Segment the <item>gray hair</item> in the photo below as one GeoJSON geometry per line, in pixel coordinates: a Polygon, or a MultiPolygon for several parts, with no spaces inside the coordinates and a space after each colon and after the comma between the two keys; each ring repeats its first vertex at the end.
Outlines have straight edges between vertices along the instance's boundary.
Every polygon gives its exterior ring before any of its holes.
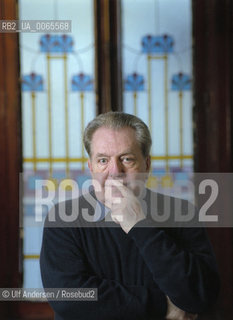
{"type": "Polygon", "coordinates": [[[150,132],[146,124],[142,120],[137,117],[133,115],[121,112],[110,112],[101,114],[92,120],[87,126],[84,132],[83,141],[86,151],[91,158],[91,144],[93,135],[95,131],[101,127],[112,128],[110,129],[118,130],[122,128],[129,127],[135,130],[137,140],[141,148],[142,153],[144,157],[148,157],[150,153],[150,150],[152,143],[150,132]]]}

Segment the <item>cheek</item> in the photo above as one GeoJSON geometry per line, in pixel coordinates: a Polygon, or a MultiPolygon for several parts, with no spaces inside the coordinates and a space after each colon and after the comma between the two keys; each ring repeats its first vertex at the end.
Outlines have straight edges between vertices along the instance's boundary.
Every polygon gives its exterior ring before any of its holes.
{"type": "Polygon", "coordinates": [[[142,163],[141,161],[140,170],[141,172],[145,172],[149,170],[148,169],[147,161],[143,159],[142,163]]]}
{"type": "Polygon", "coordinates": [[[146,166],[144,162],[138,162],[133,165],[133,166],[128,168],[128,171],[133,173],[133,172],[137,173],[140,172],[144,172],[146,170],[146,166]]]}
{"type": "Polygon", "coordinates": [[[106,167],[108,166],[104,166],[98,163],[94,163],[93,165],[92,163],[92,170],[93,168],[92,173],[96,174],[94,173],[101,173],[106,171],[106,167]]]}

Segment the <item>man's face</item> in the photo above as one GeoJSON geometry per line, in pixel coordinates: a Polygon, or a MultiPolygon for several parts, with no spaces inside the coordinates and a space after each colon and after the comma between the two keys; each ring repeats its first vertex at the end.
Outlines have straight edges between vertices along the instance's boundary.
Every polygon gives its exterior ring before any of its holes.
{"type": "Polygon", "coordinates": [[[140,194],[142,185],[144,186],[150,166],[150,158],[145,158],[142,153],[139,143],[137,142],[134,129],[127,127],[118,130],[102,127],[95,131],[92,138],[91,149],[91,159],[87,162],[93,178],[93,183],[97,197],[101,201],[105,204],[106,190],[110,188],[112,196],[117,197],[121,197],[122,195],[118,188],[114,184],[116,183],[123,184],[133,191],[136,196],[140,194]]]}

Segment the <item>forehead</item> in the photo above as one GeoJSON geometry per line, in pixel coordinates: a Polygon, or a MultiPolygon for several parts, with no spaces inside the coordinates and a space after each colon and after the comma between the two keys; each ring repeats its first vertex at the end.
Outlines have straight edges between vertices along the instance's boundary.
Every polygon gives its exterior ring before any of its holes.
{"type": "Polygon", "coordinates": [[[91,145],[92,155],[95,155],[97,153],[113,153],[122,152],[125,150],[132,150],[140,148],[136,139],[136,135],[135,130],[129,127],[127,127],[119,129],[114,129],[103,127],[97,129],[93,135],[91,145]]]}

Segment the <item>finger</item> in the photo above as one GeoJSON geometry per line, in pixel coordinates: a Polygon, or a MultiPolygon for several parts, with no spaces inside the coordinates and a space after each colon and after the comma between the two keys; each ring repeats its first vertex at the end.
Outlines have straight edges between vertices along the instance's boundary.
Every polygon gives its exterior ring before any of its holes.
{"type": "Polygon", "coordinates": [[[129,188],[122,184],[117,183],[117,180],[113,180],[113,185],[121,192],[124,197],[128,197],[133,195],[132,191],[129,188]]]}
{"type": "Polygon", "coordinates": [[[113,221],[119,224],[121,223],[119,222],[123,222],[123,215],[121,214],[119,214],[112,212],[111,215],[113,221]]]}
{"type": "Polygon", "coordinates": [[[124,196],[120,188],[121,187],[123,186],[122,182],[118,180],[107,180],[105,184],[105,197],[111,198],[115,198],[118,199],[124,197],[124,196]],[[118,191],[119,193],[118,195],[114,194],[114,189],[118,191]]]}
{"type": "Polygon", "coordinates": [[[123,186],[123,180],[109,179],[105,181],[105,186],[110,187],[114,185],[115,186],[123,186]]]}

